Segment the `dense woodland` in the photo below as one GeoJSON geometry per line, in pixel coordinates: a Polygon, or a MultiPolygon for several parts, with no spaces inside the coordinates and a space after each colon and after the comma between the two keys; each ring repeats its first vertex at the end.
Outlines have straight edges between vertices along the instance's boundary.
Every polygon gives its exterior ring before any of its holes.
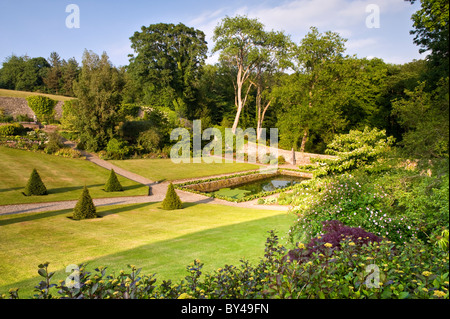
{"type": "Polygon", "coordinates": [[[321,32],[313,26],[299,43],[292,43],[289,35],[274,30],[268,31],[260,21],[243,16],[227,17],[215,28],[213,52],[220,53],[220,62],[214,65],[204,64],[209,50],[203,32],[182,24],[158,23],[135,32],[130,38],[134,52],[127,66],[117,67],[111,64],[105,51],[100,55],[86,49],[81,62],[73,58],[66,60],[53,51],[48,58],[10,55],[3,63],[0,73],[0,88],[58,94],[78,98],[65,104],[64,117],[61,121],[64,129],[73,132],[85,148],[94,151],[106,150],[110,141],[130,154],[142,151],[160,150],[169,144],[169,133],[172,128],[189,124],[193,119],[202,119],[202,127],[251,127],[257,129],[275,127],[279,129],[281,148],[322,153],[335,135],[368,127],[383,130],[412,157],[439,158],[448,156],[448,3],[442,1],[422,1],[422,8],[412,16],[414,41],[420,51],[429,53],[425,59],[399,65],[389,64],[378,58],[370,59],[346,55],[345,40],[337,33],[329,31],[321,32]]]}

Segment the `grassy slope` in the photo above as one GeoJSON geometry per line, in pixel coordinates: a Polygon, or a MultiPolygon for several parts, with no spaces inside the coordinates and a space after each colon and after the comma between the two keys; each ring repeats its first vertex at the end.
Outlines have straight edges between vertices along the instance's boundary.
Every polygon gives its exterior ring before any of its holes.
{"type": "Polygon", "coordinates": [[[109,161],[117,166],[150,179],[158,181],[163,180],[174,180],[185,179],[231,173],[258,169],[259,165],[244,163],[174,163],[169,159],[134,159],[136,160],[113,161],[109,161]]]}
{"type": "Polygon", "coordinates": [[[230,264],[237,265],[242,257],[255,262],[263,255],[264,245],[268,230],[275,229],[279,235],[284,236],[293,221],[293,216],[283,212],[204,204],[186,204],[184,209],[176,211],[164,211],[159,208],[159,203],[108,207],[98,207],[98,212],[103,217],[95,220],[75,221],[68,218],[70,211],[0,216],[0,294],[12,287],[19,287],[22,297],[31,295],[33,287],[40,281],[37,275],[37,264],[50,261],[50,271],[57,271],[53,282],[66,279],[67,274],[63,271],[68,265],[89,261],[88,271],[100,265],[108,267],[109,271],[127,270],[127,264],[134,264],[143,268],[142,274],[158,273],[156,278],[178,280],[186,276],[185,267],[196,258],[205,263],[205,272],[230,264]]]}
{"type": "Polygon", "coordinates": [[[119,180],[124,188],[125,192],[118,192],[108,193],[102,190],[109,175],[109,171],[85,160],[81,159],[72,159],[28,151],[0,147],[0,205],[36,202],[45,202],[78,199],[85,184],[89,187],[90,193],[93,198],[123,196],[146,195],[149,188],[119,176],[119,180]],[[36,168],[49,192],[48,196],[34,196],[28,197],[23,195],[22,192],[28,180],[33,168],[36,168]]]}
{"type": "Polygon", "coordinates": [[[58,101],[64,101],[73,99],[72,97],[68,97],[59,95],[48,94],[32,92],[22,91],[10,90],[4,89],[0,89],[0,97],[8,97],[21,98],[25,98],[31,95],[42,95],[58,101]]]}

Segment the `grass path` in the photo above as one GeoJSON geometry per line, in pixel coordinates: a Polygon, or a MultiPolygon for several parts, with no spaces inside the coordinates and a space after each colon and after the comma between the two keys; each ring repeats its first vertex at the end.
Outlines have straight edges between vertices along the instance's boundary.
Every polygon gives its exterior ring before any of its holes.
{"type": "Polygon", "coordinates": [[[205,270],[215,269],[226,264],[238,264],[242,257],[256,262],[262,254],[268,229],[277,229],[282,237],[292,222],[293,216],[285,212],[244,208],[219,205],[185,203],[185,209],[177,211],[164,211],[159,208],[160,203],[140,203],[140,204],[98,207],[98,212],[103,217],[94,220],[76,221],[66,218],[72,214],[70,210],[28,214],[0,216],[0,293],[12,287],[18,287],[29,295],[39,280],[37,276],[37,264],[48,261],[52,271],[58,270],[55,280],[64,279],[68,275],[63,272],[66,266],[83,262],[90,262],[90,270],[100,265],[107,266],[110,271],[124,269],[128,263],[143,268],[143,273],[157,273],[159,278],[179,279],[183,277],[186,265],[196,258],[205,262],[205,270]]]}

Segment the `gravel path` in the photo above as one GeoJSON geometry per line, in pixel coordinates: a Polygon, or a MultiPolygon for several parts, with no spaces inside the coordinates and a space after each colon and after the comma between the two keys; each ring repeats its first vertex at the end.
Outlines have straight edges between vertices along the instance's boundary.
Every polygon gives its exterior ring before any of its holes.
{"type": "MultiPolygon", "coordinates": [[[[139,183],[149,186],[151,189],[151,195],[147,196],[118,197],[110,198],[103,198],[93,199],[95,206],[123,205],[125,204],[162,202],[165,196],[169,182],[158,183],[141,176],[125,170],[97,157],[96,155],[82,151],[83,156],[89,161],[93,163],[109,170],[113,169],[117,174],[139,183]]],[[[74,208],[76,204],[76,200],[65,201],[42,203],[18,204],[0,206],[0,215],[4,215],[25,213],[55,211],[74,208]]],[[[236,203],[179,190],[175,190],[183,202],[204,203],[217,204],[229,206],[253,208],[283,211],[288,211],[288,206],[268,205],[258,205],[256,200],[240,203],[236,203]]],[[[74,142],[66,141],[64,143],[70,147],[75,148],[74,142]]],[[[237,174],[235,173],[216,175],[215,177],[237,174]]],[[[178,181],[173,181],[174,183],[186,181],[185,179],[178,181]]],[[[198,179],[205,179],[210,177],[195,178],[198,179]]]]}

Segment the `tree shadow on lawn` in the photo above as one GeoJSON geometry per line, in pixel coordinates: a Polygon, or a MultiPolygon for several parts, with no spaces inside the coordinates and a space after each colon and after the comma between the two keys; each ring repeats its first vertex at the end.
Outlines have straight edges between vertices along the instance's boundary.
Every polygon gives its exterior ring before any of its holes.
{"type": "MultiPolygon", "coordinates": [[[[30,215],[24,216],[20,216],[10,219],[0,220],[0,226],[10,225],[12,224],[31,221],[60,215],[71,214],[73,211],[73,209],[67,209],[63,210],[53,211],[41,213],[37,213],[30,215]]],[[[141,204],[128,205],[107,210],[98,212],[98,219],[112,214],[116,214],[136,209],[138,209],[155,203],[139,203],[141,204]]],[[[115,205],[119,205],[124,202],[117,202],[106,205],[98,205],[95,207],[102,207],[115,205]]],[[[73,220],[70,216],[66,217],[73,220]]],[[[75,220],[73,221],[80,222],[82,221],[78,221],[75,220]]]]}
{"type": "MultiPolygon", "coordinates": [[[[48,193],[49,195],[54,194],[59,194],[73,191],[78,190],[83,190],[84,186],[82,185],[80,186],[63,187],[57,188],[50,188],[48,189],[48,193]]],[[[104,184],[93,184],[89,185],[85,185],[89,188],[95,187],[104,186],[104,184]]]]}
{"type": "Polygon", "coordinates": [[[21,190],[19,189],[24,189],[24,187],[12,187],[14,188],[10,188],[0,189],[0,193],[5,192],[12,191],[21,190]]]}
{"type": "MultiPolygon", "coordinates": [[[[74,264],[86,263],[86,271],[95,273],[94,269],[100,266],[108,267],[107,274],[111,274],[120,270],[129,271],[128,264],[134,264],[139,268],[145,268],[141,273],[147,275],[156,274],[158,285],[164,280],[171,279],[177,282],[189,273],[185,273],[186,266],[196,258],[205,262],[204,274],[212,271],[214,267],[219,267],[229,264],[240,265],[239,259],[248,260],[245,256],[237,256],[235,250],[246,246],[246,239],[260,243],[260,258],[264,253],[264,243],[269,235],[268,231],[275,230],[276,234],[280,236],[280,223],[286,223],[279,220],[286,218],[286,214],[281,214],[243,222],[236,224],[227,225],[206,229],[172,238],[155,242],[121,251],[104,256],[84,261],[73,261],[74,264]],[[218,257],[217,252],[220,248],[219,257],[225,260],[213,266],[214,260],[218,257]],[[170,274],[155,270],[165,269],[169,266],[170,274]],[[256,234],[249,238],[247,234],[256,234]]],[[[0,287],[0,293],[6,293],[9,288],[20,288],[19,294],[20,298],[31,298],[33,288],[43,277],[35,277],[0,287]],[[20,294],[20,290],[28,292],[29,296],[24,293],[20,294]]],[[[52,283],[57,283],[59,279],[64,280],[68,275],[64,269],[54,269],[50,263],[50,271],[55,271],[55,275],[52,279],[52,283]]],[[[60,296],[54,289],[53,292],[55,296],[60,296]]],[[[39,265],[35,265],[36,271],[39,265]]],[[[254,265],[258,262],[253,260],[254,265]]]]}

